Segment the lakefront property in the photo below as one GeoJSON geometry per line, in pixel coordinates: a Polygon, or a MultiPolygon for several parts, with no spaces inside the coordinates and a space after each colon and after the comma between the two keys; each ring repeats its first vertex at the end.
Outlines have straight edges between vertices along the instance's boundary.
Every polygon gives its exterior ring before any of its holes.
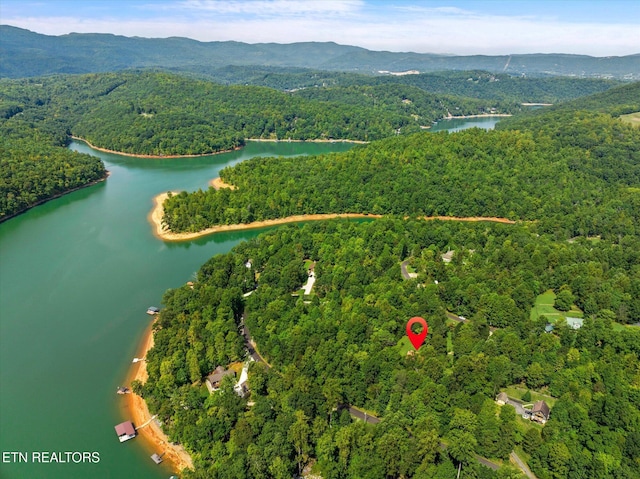
{"type": "Polygon", "coordinates": [[[126,421],[115,426],[115,430],[120,442],[124,442],[134,438],[136,435],[136,431],[134,426],[131,421],[126,421]]]}

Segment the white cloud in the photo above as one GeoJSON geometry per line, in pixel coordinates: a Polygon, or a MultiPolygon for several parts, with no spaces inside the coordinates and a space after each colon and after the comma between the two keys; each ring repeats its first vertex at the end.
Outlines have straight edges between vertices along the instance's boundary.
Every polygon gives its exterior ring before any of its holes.
{"type": "Polygon", "coordinates": [[[276,15],[281,16],[318,14],[323,15],[337,15],[355,12],[363,6],[363,2],[358,0],[239,0],[185,0],[176,5],[179,8],[224,14],[244,14],[261,16],[266,15],[276,15]]]}
{"type": "Polygon", "coordinates": [[[379,7],[374,4],[347,0],[315,1],[269,0],[238,0],[227,2],[208,0],[185,0],[177,4],[146,4],[148,15],[141,19],[60,17],[44,18],[34,16],[6,18],[3,22],[47,34],[59,34],[71,32],[101,32],[132,36],[155,37],[183,36],[203,41],[237,40],[252,43],[268,42],[289,43],[303,41],[333,41],[378,50],[465,54],[554,53],[578,53],[600,56],[633,54],[640,52],[640,28],[637,23],[620,24],[564,22],[547,18],[482,14],[453,7],[426,8],[421,6],[379,7]]]}

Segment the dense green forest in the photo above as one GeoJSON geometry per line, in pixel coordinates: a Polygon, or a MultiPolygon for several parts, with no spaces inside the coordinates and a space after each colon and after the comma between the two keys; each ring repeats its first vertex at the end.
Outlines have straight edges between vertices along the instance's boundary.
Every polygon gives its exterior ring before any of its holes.
{"type": "Polygon", "coordinates": [[[474,129],[452,134],[419,134],[388,139],[355,148],[343,154],[288,159],[280,158],[256,158],[220,171],[223,180],[236,186],[235,190],[224,189],[181,193],[165,201],[164,223],[173,231],[197,231],[216,224],[240,223],[300,214],[331,213],[359,213],[404,215],[495,216],[518,220],[537,221],[542,231],[552,232],[561,238],[602,234],[616,235],[620,229],[631,233],[640,223],[640,131],[604,114],[568,111],[534,117],[527,130],[486,131],[474,129]]]}
{"type": "Polygon", "coordinates": [[[236,148],[244,144],[246,138],[307,140],[316,139],[345,139],[367,141],[417,131],[452,112],[456,114],[507,113],[518,109],[514,103],[429,94],[418,88],[397,86],[331,93],[318,99],[252,86],[226,86],[167,73],[140,72],[128,73],[54,77],[0,82],[0,107],[8,127],[15,121],[57,121],[71,134],[84,138],[95,146],[135,154],[164,155],[204,154],[236,148]]]}
{"type": "Polygon", "coordinates": [[[640,474],[640,327],[640,277],[640,131],[612,117],[636,102],[638,83],[588,100],[589,112],[560,108],[512,119],[501,130],[412,135],[386,139],[339,154],[292,159],[254,159],[221,171],[221,177],[237,189],[178,194],[167,201],[165,223],[195,230],[215,222],[248,221],[297,213],[352,211],[388,214],[385,218],[358,222],[336,221],[284,227],[243,244],[203,265],[193,285],[167,291],[155,333],[156,343],[148,355],[149,382],[134,385],[163,420],[171,439],[183,443],[194,455],[196,470],[185,475],[192,478],[292,477],[306,467],[326,478],[454,477],[461,465],[463,478],[521,478],[508,461],[511,450],[522,456],[539,479],[634,478],[640,474]],[[251,363],[248,398],[233,394],[233,380],[224,381],[221,391],[210,395],[201,383],[213,368],[244,359],[243,323],[269,366],[251,363]],[[545,397],[551,406],[550,419],[543,427],[519,416],[511,405],[496,406],[495,395],[504,390],[523,392],[517,398],[545,397]],[[419,314],[430,326],[425,345],[413,355],[404,337],[406,320],[419,314]],[[414,217],[430,214],[500,216],[521,220],[515,224],[426,221],[414,217]],[[348,412],[353,405],[382,420],[376,425],[357,420],[348,412]],[[313,261],[316,281],[309,296],[300,291],[313,261]],[[538,298],[553,296],[554,313],[538,313],[538,298]],[[482,466],[476,454],[503,463],[497,471],[482,466]],[[576,331],[564,319],[570,312],[584,319],[576,331]],[[400,263],[405,261],[417,277],[403,280],[400,263]]]}
{"type": "Polygon", "coordinates": [[[52,119],[35,123],[20,116],[21,106],[2,103],[2,111],[0,111],[0,222],[44,201],[105,178],[107,173],[101,160],[96,157],[71,151],[66,148],[68,137],[63,125],[52,119]],[[14,116],[14,120],[8,123],[7,118],[14,116]]]}
{"type": "Polygon", "coordinates": [[[530,78],[478,71],[447,71],[396,76],[392,75],[368,75],[352,73],[294,69],[272,68],[253,66],[227,66],[211,72],[206,76],[216,81],[232,84],[248,84],[264,86],[284,90],[290,90],[326,87],[380,86],[401,85],[417,87],[427,92],[440,95],[457,95],[466,97],[507,101],[517,103],[537,102],[554,103],[605,91],[621,83],[610,80],[561,77],[530,78]]]}
{"type": "MultiPolygon", "coordinates": [[[[264,87],[226,86],[165,73],[129,73],[50,77],[0,82],[0,131],[3,135],[2,159],[3,163],[0,217],[6,218],[43,200],[104,177],[105,173],[101,161],[63,150],[70,134],[82,137],[95,146],[134,154],[167,155],[200,154],[228,150],[242,146],[247,138],[286,139],[346,139],[366,141],[415,132],[444,116],[516,112],[522,108],[505,92],[504,100],[478,99],[430,93],[418,86],[395,84],[359,85],[303,90],[288,94],[264,87]]],[[[587,91],[593,87],[592,81],[574,81],[573,91],[587,91]]],[[[457,74],[450,77],[452,82],[462,77],[457,74]]]]}
{"type": "Polygon", "coordinates": [[[231,253],[214,257],[200,269],[195,284],[168,291],[163,298],[165,306],[156,325],[154,348],[147,354],[149,382],[135,386],[162,420],[171,440],[184,444],[193,454],[197,470],[184,475],[190,478],[288,478],[310,464],[324,479],[347,478],[454,477],[461,462],[463,478],[520,478],[506,459],[515,447],[540,479],[635,478],[640,470],[640,329],[615,327],[611,320],[623,316],[640,318],[640,243],[637,236],[625,236],[624,241],[557,241],[552,235],[541,234],[535,225],[470,224],[385,218],[360,224],[334,221],[282,228],[236,247],[231,253]],[[249,375],[250,397],[241,398],[233,392],[233,381],[224,382],[221,391],[210,395],[201,382],[215,367],[243,359],[243,341],[237,330],[242,316],[270,369],[252,362],[249,375]],[[544,333],[547,317],[529,317],[536,296],[548,289],[565,292],[587,315],[582,328],[575,332],[560,319],[553,334],[544,333]],[[555,399],[550,419],[543,428],[517,416],[512,406],[495,406],[494,397],[504,387],[513,385],[547,394],[555,399]],[[426,343],[414,356],[407,355],[402,342],[406,320],[419,314],[430,324],[426,343]],[[306,281],[308,260],[315,261],[316,282],[310,296],[291,295],[306,281]],[[357,406],[382,419],[374,425],[351,418],[345,406],[357,406]],[[409,258],[418,278],[403,281],[399,262],[409,258]],[[479,465],[475,453],[504,463],[498,472],[479,465]],[[447,321],[446,310],[467,316],[469,323],[447,321]],[[440,255],[454,249],[452,263],[445,264],[440,255]]]}

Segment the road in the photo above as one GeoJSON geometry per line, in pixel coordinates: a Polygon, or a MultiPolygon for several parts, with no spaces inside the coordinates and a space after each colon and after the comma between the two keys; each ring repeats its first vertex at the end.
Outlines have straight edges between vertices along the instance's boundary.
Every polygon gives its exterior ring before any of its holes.
{"type": "Polygon", "coordinates": [[[401,270],[403,278],[406,280],[412,279],[417,277],[417,274],[408,272],[407,267],[409,260],[406,260],[401,263],[401,270]]]}
{"type": "Polygon", "coordinates": [[[518,466],[529,479],[537,479],[537,475],[536,477],[530,470],[527,465],[515,452],[516,451],[511,451],[510,456],[511,460],[518,466]]]}
{"type": "Polygon", "coordinates": [[[338,409],[343,409],[347,408],[351,416],[364,421],[371,424],[376,424],[380,422],[380,419],[377,417],[360,410],[352,406],[343,405],[338,409]]]}
{"type": "MultiPolygon", "coordinates": [[[[245,339],[245,345],[251,357],[257,362],[264,364],[267,370],[272,368],[260,355],[255,348],[248,329],[244,321],[244,313],[241,318],[241,332],[245,339]]],[[[342,410],[347,409],[351,416],[371,424],[376,424],[380,422],[379,418],[349,405],[345,404],[339,406],[337,410],[342,410]]],[[[537,479],[531,472],[526,465],[513,451],[511,456],[518,465],[530,479],[537,479]]],[[[500,465],[493,462],[479,455],[475,455],[475,459],[481,464],[494,470],[499,469],[500,465]]],[[[457,316],[447,312],[447,316],[454,320],[462,322],[465,321],[457,316]]],[[[441,449],[446,449],[446,444],[440,443],[441,449]]]]}
{"type": "Polygon", "coordinates": [[[447,311],[446,314],[447,318],[457,322],[467,322],[470,320],[467,320],[467,319],[454,314],[447,311]]]}

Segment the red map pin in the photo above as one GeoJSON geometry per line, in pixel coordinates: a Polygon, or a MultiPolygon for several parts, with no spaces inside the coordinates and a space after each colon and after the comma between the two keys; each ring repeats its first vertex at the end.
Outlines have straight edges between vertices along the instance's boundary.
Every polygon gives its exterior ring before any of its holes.
{"type": "Polygon", "coordinates": [[[412,317],[407,323],[406,328],[406,332],[409,339],[416,350],[419,350],[423,343],[427,335],[428,331],[428,327],[426,321],[421,317],[412,317]],[[422,331],[419,333],[414,333],[411,328],[414,323],[420,324],[422,327],[422,331]]]}

